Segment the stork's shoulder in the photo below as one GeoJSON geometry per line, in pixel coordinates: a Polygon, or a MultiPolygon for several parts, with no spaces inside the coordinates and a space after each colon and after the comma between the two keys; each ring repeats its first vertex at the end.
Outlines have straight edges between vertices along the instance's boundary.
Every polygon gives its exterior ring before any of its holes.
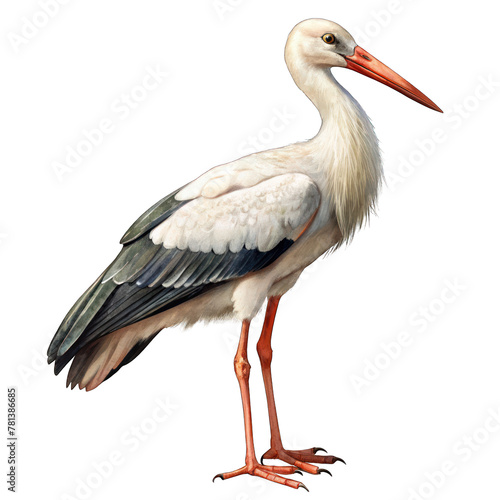
{"type": "Polygon", "coordinates": [[[290,173],[308,173],[300,168],[301,158],[305,155],[298,143],[286,147],[255,153],[241,158],[232,162],[217,166],[209,170],[191,182],[171,193],[144,212],[125,233],[121,240],[122,244],[130,243],[168,218],[185,204],[198,198],[213,199],[229,193],[253,187],[267,180],[290,173]]]}
{"type": "Polygon", "coordinates": [[[281,241],[286,239],[292,242],[298,238],[317,210],[320,202],[320,194],[315,184],[307,175],[297,173],[279,175],[264,181],[255,186],[235,190],[215,198],[200,196],[181,207],[170,217],[155,227],[150,233],[150,237],[154,244],[162,245],[166,248],[188,249],[193,252],[212,252],[218,255],[228,251],[236,253],[243,249],[267,252],[276,247],[281,241]]]}
{"type": "Polygon", "coordinates": [[[193,181],[184,186],[174,197],[179,201],[191,200],[201,196],[207,198],[214,198],[232,191],[254,186],[265,180],[293,171],[300,172],[301,168],[294,168],[294,159],[299,165],[300,153],[294,144],[283,148],[268,150],[249,155],[228,163],[217,166],[209,170],[193,181]]]}

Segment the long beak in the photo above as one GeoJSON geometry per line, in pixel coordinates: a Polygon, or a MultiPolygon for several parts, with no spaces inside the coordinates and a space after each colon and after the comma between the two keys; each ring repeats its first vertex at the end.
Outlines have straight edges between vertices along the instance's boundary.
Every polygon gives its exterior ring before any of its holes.
{"type": "Polygon", "coordinates": [[[353,56],[345,56],[348,68],[382,83],[390,87],[417,102],[429,108],[442,113],[443,111],[432,101],[416,88],[403,78],[359,46],[356,46],[353,56]]]}

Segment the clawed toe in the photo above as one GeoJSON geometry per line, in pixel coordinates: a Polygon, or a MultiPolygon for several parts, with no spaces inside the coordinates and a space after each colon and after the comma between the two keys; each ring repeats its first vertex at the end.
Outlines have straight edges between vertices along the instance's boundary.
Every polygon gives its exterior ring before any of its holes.
{"type": "Polygon", "coordinates": [[[322,452],[329,453],[324,448],[320,447],[314,447],[311,449],[313,454],[315,454],[319,452],[320,451],[324,451],[322,452]]]}
{"type": "Polygon", "coordinates": [[[326,473],[332,477],[332,475],[330,471],[326,469],[325,469],[322,468],[318,469],[317,473],[319,474],[323,473],[326,473]]]}
{"type": "Polygon", "coordinates": [[[291,474],[298,473],[302,475],[297,466],[271,466],[255,464],[250,464],[234,471],[218,474],[213,478],[213,482],[218,478],[223,480],[238,476],[238,475],[247,474],[260,477],[267,480],[297,489],[301,487],[309,491],[305,485],[301,482],[286,478],[285,478],[277,474],[291,474]]]}
{"type": "Polygon", "coordinates": [[[272,448],[263,454],[260,463],[263,464],[263,459],[278,459],[295,466],[304,471],[313,474],[320,474],[324,472],[331,475],[330,471],[311,464],[333,464],[338,461],[345,463],[344,459],[330,455],[316,455],[320,451],[326,452],[325,448],[318,447],[313,447],[313,448],[301,450],[291,450],[279,449],[277,450],[272,448]]]}

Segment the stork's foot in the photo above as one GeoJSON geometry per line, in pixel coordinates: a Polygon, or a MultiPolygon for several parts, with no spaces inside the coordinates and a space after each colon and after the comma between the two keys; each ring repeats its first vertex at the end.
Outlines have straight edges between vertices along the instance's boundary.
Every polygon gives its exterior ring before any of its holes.
{"type": "Polygon", "coordinates": [[[271,481],[297,489],[299,488],[303,488],[309,491],[303,483],[290,479],[282,477],[277,474],[287,474],[300,473],[298,467],[294,466],[272,466],[262,465],[255,462],[244,466],[239,469],[229,472],[218,474],[213,478],[214,482],[216,478],[220,478],[223,480],[238,476],[244,474],[249,474],[253,476],[257,476],[271,481]]]}
{"type": "Polygon", "coordinates": [[[264,459],[279,459],[304,471],[313,474],[318,474],[325,472],[331,475],[331,474],[328,470],[320,468],[310,463],[325,464],[332,464],[339,461],[345,464],[345,461],[332,455],[317,455],[318,451],[327,451],[322,448],[318,447],[308,449],[300,450],[286,450],[282,448],[272,448],[262,455],[261,462],[262,464],[264,459]]]}

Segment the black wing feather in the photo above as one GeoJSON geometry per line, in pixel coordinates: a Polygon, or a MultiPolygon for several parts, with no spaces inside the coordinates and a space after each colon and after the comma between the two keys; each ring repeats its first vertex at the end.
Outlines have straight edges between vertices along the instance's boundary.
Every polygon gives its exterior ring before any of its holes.
{"type": "Polygon", "coordinates": [[[182,206],[189,201],[179,201],[175,199],[175,195],[183,188],[181,187],[164,198],[151,207],[139,217],[133,225],[129,228],[120,241],[121,244],[125,245],[132,242],[169,217],[182,206]]]}
{"type": "Polygon", "coordinates": [[[176,306],[213,288],[225,281],[240,277],[250,272],[257,271],[272,263],[293,244],[292,240],[284,239],[268,252],[244,248],[237,252],[226,251],[223,255],[212,252],[193,252],[189,250],[169,249],[154,244],[149,237],[150,230],[170,216],[187,202],[175,200],[177,190],[154,205],[135,222],[122,238],[123,248],[116,258],[75,304],[63,320],[48,349],[48,362],[56,361],[55,368],[56,374],[85,346],[103,336],[176,306]]]}
{"type": "Polygon", "coordinates": [[[275,260],[290,247],[293,241],[287,239],[283,240],[274,248],[266,253],[255,249],[249,250],[244,248],[239,252],[235,253],[228,251],[220,255],[211,251],[206,253],[175,249],[167,249],[152,242],[147,234],[126,246],[96,283],[86,293],[86,297],[93,294],[100,300],[93,302],[101,305],[89,315],[77,307],[75,314],[82,314],[82,318],[68,320],[73,326],[63,338],[59,330],[49,349],[49,356],[56,360],[55,372],[59,373],[81,348],[107,334],[169,309],[201,294],[223,282],[261,269],[275,260]],[[137,258],[138,252],[153,256],[146,265],[143,259],[137,258]]]}

